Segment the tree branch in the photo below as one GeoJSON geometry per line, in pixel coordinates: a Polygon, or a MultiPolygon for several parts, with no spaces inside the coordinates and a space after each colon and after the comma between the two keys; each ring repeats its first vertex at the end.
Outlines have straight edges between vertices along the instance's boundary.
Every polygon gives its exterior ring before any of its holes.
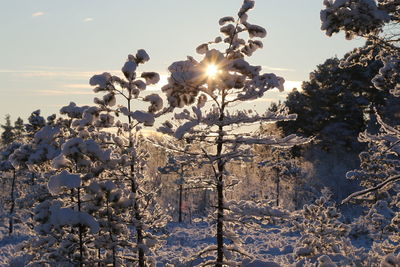
{"type": "Polygon", "coordinates": [[[400,175],[395,175],[397,176],[390,177],[384,181],[374,187],[359,191],[353,193],[343,200],[340,205],[346,204],[347,203],[352,199],[359,196],[364,195],[371,192],[376,191],[382,188],[388,184],[391,183],[395,182],[398,180],[400,180],[400,175]]]}

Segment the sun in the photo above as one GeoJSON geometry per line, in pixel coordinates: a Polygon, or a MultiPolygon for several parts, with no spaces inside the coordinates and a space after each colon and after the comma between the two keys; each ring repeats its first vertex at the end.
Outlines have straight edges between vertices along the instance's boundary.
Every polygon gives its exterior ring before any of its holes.
{"type": "Polygon", "coordinates": [[[207,76],[211,78],[215,78],[217,75],[219,71],[217,66],[213,64],[211,64],[207,66],[206,71],[207,76]]]}

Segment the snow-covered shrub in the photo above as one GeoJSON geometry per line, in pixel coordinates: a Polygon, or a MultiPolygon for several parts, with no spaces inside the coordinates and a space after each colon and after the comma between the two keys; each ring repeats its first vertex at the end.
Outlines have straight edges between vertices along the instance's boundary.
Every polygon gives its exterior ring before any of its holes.
{"type": "MultiPolygon", "coordinates": [[[[347,172],[346,177],[349,179],[354,179],[358,180],[363,188],[370,188],[375,186],[392,176],[397,174],[396,166],[400,163],[396,156],[391,153],[382,153],[382,150],[386,150],[381,145],[373,143],[368,144],[368,150],[360,153],[359,155],[360,161],[360,169],[358,169],[347,172]]],[[[381,199],[387,199],[390,188],[385,188],[385,190],[376,191],[371,193],[369,198],[367,194],[368,199],[372,204],[381,199]]]]}
{"type": "Polygon", "coordinates": [[[344,256],[350,256],[352,246],[349,239],[347,237],[350,230],[349,226],[340,221],[341,214],[330,200],[330,193],[325,191],[322,197],[316,200],[315,203],[308,205],[304,205],[304,207],[298,222],[294,221],[295,228],[299,230],[301,235],[294,252],[295,256],[299,259],[306,257],[312,257],[323,254],[341,254],[344,256]]]}
{"type": "Polygon", "coordinates": [[[372,238],[376,240],[382,240],[384,237],[384,230],[390,223],[394,215],[394,212],[388,207],[388,203],[386,201],[380,200],[379,200],[370,209],[365,217],[366,219],[369,223],[369,233],[371,237],[372,238]]]}

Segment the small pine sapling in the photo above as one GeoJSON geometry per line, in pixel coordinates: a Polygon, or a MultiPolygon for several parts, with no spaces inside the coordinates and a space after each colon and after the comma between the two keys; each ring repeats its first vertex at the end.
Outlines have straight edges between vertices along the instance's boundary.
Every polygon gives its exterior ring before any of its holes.
{"type": "MultiPolygon", "coordinates": [[[[320,255],[329,254],[341,254],[344,256],[350,256],[352,245],[347,237],[350,231],[350,227],[342,222],[340,221],[341,215],[335,206],[330,200],[330,192],[326,189],[320,198],[315,201],[315,203],[308,205],[304,205],[299,221],[294,221],[295,228],[300,231],[301,237],[297,243],[294,253],[297,259],[310,258],[320,255]]],[[[348,258],[350,262],[354,259],[348,258]]]]}
{"type": "Polygon", "coordinates": [[[93,92],[104,93],[102,98],[95,98],[96,107],[98,112],[95,127],[115,130],[108,145],[113,149],[114,157],[119,160],[110,176],[118,179],[118,185],[124,189],[129,189],[132,202],[130,209],[130,224],[133,228],[136,242],[133,247],[134,257],[124,257],[130,261],[137,261],[139,267],[143,267],[153,262],[151,255],[153,250],[158,246],[157,237],[153,233],[164,226],[169,218],[163,214],[156,200],[158,192],[152,187],[152,183],[146,172],[147,161],[150,155],[145,148],[145,141],[140,132],[143,126],[153,126],[156,117],[164,113],[162,98],[156,93],[144,95],[147,86],[157,84],[160,79],[159,74],[155,72],[143,72],[139,75],[137,68],[151,59],[145,50],[141,49],[134,55],[130,55],[122,68],[123,78],[106,73],[95,75],[90,79],[90,84],[95,87],[93,92]],[[136,109],[134,105],[139,104],[148,104],[147,111],[136,109]],[[115,121],[115,117],[121,117],[123,119],[115,121]]]}

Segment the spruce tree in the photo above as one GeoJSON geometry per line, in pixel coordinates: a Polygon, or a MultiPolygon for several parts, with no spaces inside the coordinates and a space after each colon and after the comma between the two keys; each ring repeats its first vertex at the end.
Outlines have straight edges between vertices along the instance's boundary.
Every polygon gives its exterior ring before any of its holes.
{"type": "Polygon", "coordinates": [[[5,118],[5,124],[1,125],[1,127],[3,130],[2,134],[1,135],[1,142],[3,145],[7,145],[12,143],[15,139],[14,128],[11,123],[10,115],[6,115],[5,118]]]}

